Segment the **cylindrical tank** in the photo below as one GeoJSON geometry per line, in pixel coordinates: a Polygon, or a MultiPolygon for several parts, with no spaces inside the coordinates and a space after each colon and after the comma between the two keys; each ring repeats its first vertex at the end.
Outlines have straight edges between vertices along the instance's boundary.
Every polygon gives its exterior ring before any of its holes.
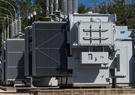
{"type": "Polygon", "coordinates": [[[72,0],[73,12],[74,13],[78,13],[78,0],[72,0]]]}
{"type": "Polygon", "coordinates": [[[14,33],[16,36],[18,32],[17,25],[17,20],[15,20],[14,23],[14,33]]]}
{"type": "Polygon", "coordinates": [[[4,32],[2,30],[2,43],[4,40],[4,32]]]}
{"type": "Polygon", "coordinates": [[[2,21],[2,43],[4,40],[4,26],[2,21]]]}
{"type": "Polygon", "coordinates": [[[46,17],[49,17],[49,0],[46,0],[46,17]]]}
{"type": "Polygon", "coordinates": [[[67,7],[68,9],[67,4],[67,0],[63,0],[62,8],[63,14],[63,15],[67,15],[67,7]]]}
{"type": "Polygon", "coordinates": [[[53,7],[54,9],[53,4],[53,0],[51,0],[51,15],[53,15],[53,7]]]}
{"type": "Polygon", "coordinates": [[[18,32],[21,33],[22,29],[21,25],[22,25],[21,21],[21,17],[19,17],[18,22],[18,32]]]}
{"type": "MultiPolygon", "coordinates": [[[[4,39],[6,42],[7,36],[7,34],[6,23],[4,23],[3,22],[2,26],[4,33],[4,39]]],[[[4,18],[4,21],[6,22],[6,18],[4,18]]]]}
{"type": "Polygon", "coordinates": [[[67,0],[67,11],[68,15],[73,13],[73,11],[72,0],[67,0]]]}
{"type": "Polygon", "coordinates": [[[55,11],[58,12],[58,5],[59,1],[57,0],[55,0],[55,11]]]}
{"type": "Polygon", "coordinates": [[[9,20],[7,15],[7,38],[9,39],[10,34],[9,33],[9,20]]]}

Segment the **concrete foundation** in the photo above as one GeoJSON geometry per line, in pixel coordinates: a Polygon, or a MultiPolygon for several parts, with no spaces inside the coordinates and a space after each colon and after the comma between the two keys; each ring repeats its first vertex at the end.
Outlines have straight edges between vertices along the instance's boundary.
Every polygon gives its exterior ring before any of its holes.
{"type": "Polygon", "coordinates": [[[122,89],[118,88],[120,89],[69,89],[55,90],[43,90],[37,91],[33,93],[30,94],[33,95],[135,95],[135,89],[131,89],[127,88],[128,89],[124,88],[126,89],[120,88],[122,89]]]}
{"type": "Polygon", "coordinates": [[[110,88],[103,88],[105,89],[101,88],[90,88],[92,89],[84,88],[85,89],[80,88],[76,89],[78,88],[74,89],[76,88],[72,89],[66,89],[50,88],[38,88],[34,90],[30,90],[27,92],[23,91],[26,93],[20,92],[22,93],[12,92],[7,92],[9,91],[5,92],[0,92],[0,95],[135,95],[135,89],[133,88],[118,88],[114,89],[110,88]]]}

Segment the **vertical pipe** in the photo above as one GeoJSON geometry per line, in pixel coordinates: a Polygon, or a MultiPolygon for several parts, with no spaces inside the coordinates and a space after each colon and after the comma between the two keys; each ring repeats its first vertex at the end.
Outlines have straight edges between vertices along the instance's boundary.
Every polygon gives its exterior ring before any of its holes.
{"type": "MultiPolygon", "coordinates": [[[[4,38],[5,42],[7,38],[6,35],[7,37],[6,32],[7,32],[6,29],[6,24],[5,22],[3,26],[4,28],[3,27],[4,31],[4,38]]],[[[6,18],[5,16],[4,20],[6,23],[6,18]]]]}
{"type": "Polygon", "coordinates": [[[51,15],[53,15],[53,7],[54,9],[53,4],[53,0],[51,0],[51,15]]]}
{"type": "Polygon", "coordinates": [[[14,37],[16,34],[16,24],[14,20],[14,37]]]}
{"type": "Polygon", "coordinates": [[[7,37],[9,40],[9,34],[10,36],[9,31],[9,25],[8,23],[7,30],[7,37]]]}
{"type": "Polygon", "coordinates": [[[9,19],[7,15],[7,37],[9,40],[9,34],[10,36],[9,31],[9,19]]]}
{"type": "Polygon", "coordinates": [[[31,24],[31,17],[29,15],[27,19],[28,19],[28,26],[32,25],[31,24]]]}
{"type": "Polygon", "coordinates": [[[18,32],[17,25],[17,20],[15,20],[14,23],[14,33],[16,36],[18,32]]]}
{"type": "Polygon", "coordinates": [[[59,1],[57,0],[55,0],[55,11],[58,12],[58,5],[59,1]]]}
{"type": "Polygon", "coordinates": [[[12,21],[11,26],[11,36],[13,39],[14,35],[14,23],[12,21]]]}
{"type": "Polygon", "coordinates": [[[35,10],[33,13],[34,22],[36,20],[36,16],[37,14],[35,10]]]}
{"type": "Polygon", "coordinates": [[[21,17],[19,17],[18,22],[18,33],[21,33],[22,30],[21,25],[21,17]]]}
{"type": "Polygon", "coordinates": [[[34,20],[33,19],[33,17],[34,17],[32,13],[31,13],[30,17],[31,15],[31,26],[34,20]]]}
{"type": "Polygon", "coordinates": [[[67,15],[67,7],[68,9],[67,4],[67,0],[63,0],[62,8],[63,10],[63,15],[67,15]]]}
{"type": "Polygon", "coordinates": [[[46,0],[46,17],[49,17],[49,0],[46,0]]]}
{"type": "Polygon", "coordinates": [[[2,21],[2,45],[4,41],[4,26],[2,21]]]}
{"type": "Polygon", "coordinates": [[[18,33],[18,20],[15,21],[16,25],[16,36],[18,33]]]}
{"type": "Polygon", "coordinates": [[[5,42],[7,38],[6,31],[7,33],[6,29],[6,26],[4,24],[4,38],[5,42]]]}
{"type": "Polygon", "coordinates": [[[67,10],[68,15],[73,13],[73,11],[72,8],[73,10],[72,6],[73,8],[72,4],[72,0],[67,0],[67,7],[68,5],[67,10]]]}
{"type": "Polygon", "coordinates": [[[4,32],[2,30],[2,43],[3,45],[4,37],[4,32]]]}
{"type": "Polygon", "coordinates": [[[73,0],[73,13],[78,13],[78,0],[73,0]]]}
{"type": "Polygon", "coordinates": [[[21,21],[21,17],[20,14],[21,16],[20,9],[19,7],[19,15],[17,23],[18,25],[17,24],[18,28],[18,33],[21,33],[22,29],[21,25],[22,25],[21,21]]]}

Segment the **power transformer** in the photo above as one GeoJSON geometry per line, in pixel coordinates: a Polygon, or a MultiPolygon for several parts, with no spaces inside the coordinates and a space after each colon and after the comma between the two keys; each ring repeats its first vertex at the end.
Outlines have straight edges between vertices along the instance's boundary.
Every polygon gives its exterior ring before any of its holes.
{"type": "Polygon", "coordinates": [[[116,19],[115,15],[106,14],[90,13],[91,14],[86,14],[82,15],[78,14],[72,14],[69,16],[70,24],[70,34],[69,38],[70,48],[71,53],[70,51],[71,56],[68,57],[68,69],[72,69],[73,73],[72,72],[73,84],[74,86],[78,86],[107,85],[111,85],[112,83],[119,84],[126,84],[130,85],[133,81],[133,70],[131,69],[134,63],[134,61],[132,57],[133,56],[132,45],[132,41],[130,35],[132,31],[129,31],[127,27],[125,26],[116,26],[115,23],[116,19]]]}
{"type": "Polygon", "coordinates": [[[59,22],[55,21],[51,22],[37,21],[32,24],[32,26],[28,26],[25,30],[25,69],[25,76],[38,80],[37,84],[41,84],[45,83],[50,84],[57,84],[56,80],[60,77],[72,77],[72,85],[81,87],[86,86],[100,85],[102,86],[116,84],[125,85],[129,85],[133,84],[134,80],[134,72],[133,68],[134,64],[132,45],[133,46],[131,37],[132,31],[129,31],[127,26],[117,26],[115,23],[116,19],[116,15],[107,14],[90,13],[86,14],[70,14],[65,22],[59,22]]]}
{"type": "MultiPolygon", "coordinates": [[[[70,86],[75,87],[105,86],[109,86],[116,87],[116,83],[119,86],[127,86],[134,85],[135,81],[135,73],[134,66],[135,68],[134,53],[134,31],[129,30],[127,26],[118,26],[114,23],[118,20],[117,19],[116,15],[110,14],[105,14],[95,13],[89,12],[85,14],[81,14],[77,13],[77,0],[63,0],[63,11],[61,12],[58,11],[58,0],[56,0],[56,12],[53,11],[53,0],[51,0],[51,7],[49,7],[49,0],[46,0],[46,19],[50,21],[34,21],[36,15],[28,20],[29,24],[25,29],[25,34],[23,39],[17,38],[24,33],[20,34],[19,35],[18,31],[13,29],[13,37],[9,39],[5,38],[2,42],[2,67],[1,65],[2,71],[2,81],[25,81],[26,84],[30,83],[35,86],[60,86],[59,82],[63,83],[64,80],[65,84],[61,86],[67,86],[68,79],[70,79],[70,86]],[[49,12],[49,8],[51,8],[51,12],[49,12]],[[26,81],[30,79],[32,81],[26,81]],[[48,14],[51,13],[51,15],[48,14]]],[[[16,26],[11,28],[19,28],[16,26]]]]}

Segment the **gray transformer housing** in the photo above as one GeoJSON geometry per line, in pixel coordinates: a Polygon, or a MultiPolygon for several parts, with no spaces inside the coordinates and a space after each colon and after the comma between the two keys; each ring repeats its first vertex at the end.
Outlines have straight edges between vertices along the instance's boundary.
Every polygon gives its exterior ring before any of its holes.
{"type": "Polygon", "coordinates": [[[24,76],[24,52],[25,46],[24,48],[25,44],[25,40],[23,39],[7,39],[6,44],[6,50],[5,55],[6,53],[5,62],[5,68],[4,66],[5,70],[5,74],[4,72],[5,76],[4,74],[5,78],[5,81],[17,81],[26,80],[26,78],[24,76]]]}
{"type": "Polygon", "coordinates": [[[66,24],[65,22],[34,22],[32,26],[32,76],[38,77],[42,77],[49,76],[47,77],[54,76],[63,76],[63,74],[67,72],[67,51],[66,53],[67,41],[66,24]]]}

